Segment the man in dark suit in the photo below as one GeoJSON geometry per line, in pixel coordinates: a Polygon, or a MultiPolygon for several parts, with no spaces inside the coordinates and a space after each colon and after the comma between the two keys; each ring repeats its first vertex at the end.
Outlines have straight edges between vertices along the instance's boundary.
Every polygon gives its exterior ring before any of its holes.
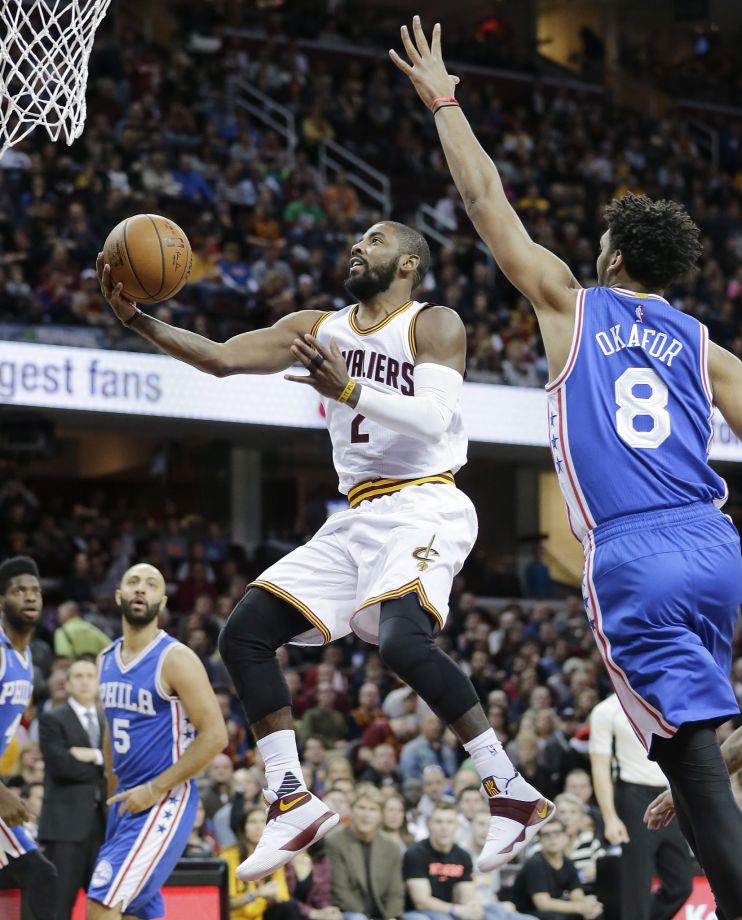
{"type": "Polygon", "coordinates": [[[39,723],[40,745],[45,764],[44,797],[38,835],[47,856],[59,871],[59,920],[69,920],[79,889],[87,888],[104,834],[106,789],[102,750],[104,723],[96,705],[98,698],[98,674],[96,665],[92,660],[80,659],[70,666],[67,679],[68,701],[60,707],[41,715],[39,723]]]}
{"type": "Polygon", "coordinates": [[[402,857],[398,844],[383,835],[380,831],[382,816],[382,795],[372,787],[365,786],[356,794],[352,805],[350,825],[329,835],[325,843],[332,870],[331,890],[332,904],[343,912],[346,920],[387,920],[401,918],[404,906],[404,890],[402,878],[402,857]]]}

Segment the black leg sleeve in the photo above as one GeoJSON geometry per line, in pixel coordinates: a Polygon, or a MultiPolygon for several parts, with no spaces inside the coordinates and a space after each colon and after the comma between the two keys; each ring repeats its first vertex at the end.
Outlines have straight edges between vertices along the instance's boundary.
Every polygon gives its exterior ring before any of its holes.
{"type": "Polygon", "coordinates": [[[414,689],[446,725],[454,722],[480,702],[470,680],[460,669],[433,641],[434,623],[432,617],[420,606],[416,593],[412,592],[398,599],[382,602],[379,627],[379,651],[382,662],[414,689]]]}
{"type": "Polygon", "coordinates": [[[705,723],[689,723],[681,727],[672,739],[655,738],[651,751],[670,782],[683,830],[706,873],[718,903],[728,917],[737,918],[742,916],[742,867],[739,856],[742,851],[742,813],[734,801],[729,778],[713,727],[705,723]]]}
{"type": "Polygon", "coordinates": [[[220,634],[218,645],[220,654],[251,724],[275,711],[291,705],[290,693],[275,654],[277,648],[304,632],[310,627],[303,615],[289,604],[260,588],[250,588],[234,609],[220,634]]]}

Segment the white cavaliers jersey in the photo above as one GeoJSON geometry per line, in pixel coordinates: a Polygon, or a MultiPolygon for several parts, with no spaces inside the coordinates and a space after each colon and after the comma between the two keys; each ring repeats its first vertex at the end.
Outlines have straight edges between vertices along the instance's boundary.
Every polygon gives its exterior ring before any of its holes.
{"type": "MultiPolygon", "coordinates": [[[[322,399],[333,449],[333,462],[339,477],[339,491],[345,494],[354,486],[371,480],[386,479],[411,479],[449,471],[455,472],[466,462],[467,438],[458,404],[447,429],[434,445],[393,431],[365,417],[355,409],[334,400],[322,399]]],[[[346,360],[349,375],[363,385],[382,392],[408,396],[414,396],[413,373],[416,353],[415,324],[420,312],[430,305],[410,300],[369,329],[361,329],[356,320],[358,305],[353,305],[336,312],[322,314],[311,332],[326,346],[333,337],[346,360]]]]}

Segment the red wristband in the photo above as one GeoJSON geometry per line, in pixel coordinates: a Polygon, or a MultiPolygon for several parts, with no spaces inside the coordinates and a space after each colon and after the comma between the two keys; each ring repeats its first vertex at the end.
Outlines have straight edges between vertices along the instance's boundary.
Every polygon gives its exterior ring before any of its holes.
{"type": "Polygon", "coordinates": [[[435,97],[428,106],[430,110],[434,112],[436,108],[439,104],[445,104],[461,106],[456,97],[440,97],[435,97]]]}

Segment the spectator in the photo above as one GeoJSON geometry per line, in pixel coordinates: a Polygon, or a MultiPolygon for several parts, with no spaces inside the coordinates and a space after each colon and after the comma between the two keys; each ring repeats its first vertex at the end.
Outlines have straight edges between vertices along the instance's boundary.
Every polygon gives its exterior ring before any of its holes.
{"type": "Polygon", "coordinates": [[[439,802],[434,808],[429,818],[429,837],[411,846],[404,855],[403,871],[407,894],[407,910],[404,915],[404,920],[441,920],[452,917],[462,920],[482,920],[484,913],[476,898],[476,892],[472,883],[472,860],[467,852],[454,843],[457,826],[457,816],[453,805],[439,802]]]}
{"type": "Polygon", "coordinates": [[[93,599],[93,595],[90,574],[90,564],[88,554],[84,552],[79,552],[75,554],[73,565],[73,572],[65,578],[62,584],[62,593],[65,598],[80,604],[90,603],[93,599]]]}
{"type": "MultiPolygon", "coordinates": [[[[475,888],[477,901],[483,909],[485,920],[535,920],[534,916],[518,913],[512,901],[500,901],[498,896],[501,882],[499,870],[483,873],[475,867],[472,872],[472,881],[475,888]]],[[[473,818],[470,825],[470,836],[464,848],[475,862],[483,849],[489,829],[489,811],[477,813],[473,818]]]]}
{"type": "Polygon", "coordinates": [[[193,827],[182,856],[189,858],[211,858],[215,856],[217,848],[216,840],[208,829],[205,810],[201,801],[199,800],[193,827]]]}
{"type": "Polygon", "coordinates": [[[326,839],[326,850],[332,866],[332,901],[343,913],[346,920],[388,920],[401,917],[404,905],[404,889],[402,881],[402,857],[398,845],[384,836],[380,831],[382,816],[382,798],[372,786],[365,786],[357,792],[352,804],[350,825],[335,832],[326,839]]]}
{"type": "Polygon", "coordinates": [[[324,789],[327,777],[326,766],[326,749],[322,738],[311,736],[304,739],[302,751],[302,768],[308,788],[315,794],[320,795],[324,789]]]}
{"type": "Polygon", "coordinates": [[[564,782],[564,792],[574,795],[582,802],[593,821],[599,837],[603,837],[603,823],[599,808],[594,801],[591,777],[587,770],[580,768],[575,768],[568,773],[564,782]]]}
{"type": "Polygon", "coordinates": [[[334,708],[335,698],[335,691],[330,683],[323,682],[317,685],[317,705],[307,710],[302,719],[299,735],[300,741],[312,737],[319,738],[327,748],[335,747],[338,742],[347,740],[348,728],[346,718],[334,708]]]}
{"type": "Polygon", "coordinates": [[[249,809],[245,815],[243,827],[238,836],[238,843],[223,850],[219,857],[227,862],[229,871],[230,920],[294,920],[296,909],[290,899],[284,868],[280,868],[267,878],[257,882],[243,882],[236,877],[236,869],[254,850],[266,823],[265,809],[261,806],[249,809]]]}
{"type": "Polygon", "coordinates": [[[437,765],[442,769],[445,776],[451,776],[455,773],[457,766],[457,757],[453,750],[442,743],[444,727],[439,718],[433,714],[428,714],[423,717],[420,724],[420,734],[404,746],[400,758],[400,770],[405,779],[422,777],[425,767],[432,765],[437,765]]]}
{"type": "MultiPolygon", "coordinates": [[[[428,831],[427,822],[435,806],[440,803],[451,804],[455,802],[454,798],[445,792],[445,777],[440,767],[436,765],[430,765],[424,769],[421,785],[422,794],[414,811],[415,820],[410,822],[411,829],[417,841],[426,837],[428,831]]],[[[409,794],[408,783],[415,780],[406,780],[402,786],[406,798],[409,794]]]]}
{"type": "Polygon", "coordinates": [[[544,546],[539,543],[534,546],[532,559],[525,569],[525,582],[526,596],[534,598],[547,599],[552,596],[552,585],[550,571],[544,560],[544,546]]]}
{"type": "Polygon", "coordinates": [[[285,867],[288,888],[292,898],[297,905],[299,913],[307,920],[342,920],[342,912],[332,902],[331,887],[332,867],[326,853],[325,840],[321,839],[306,850],[298,854],[285,867]]]}
{"type": "Polygon", "coordinates": [[[402,853],[414,842],[414,838],[407,825],[405,802],[401,795],[395,793],[386,797],[382,811],[382,829],[386,835],[396,842],[402,853]]]}
{"type": "Polygon", "coordinates": [[[41,782],[36,782],[22,787],[20,796],[31,816],[31,820],[23,824],[24,828],[34,840],[38,840],[39,830],[39,820],[41,815],[44,795],[44,784],[41,782]]]}
{"type": "Polygon", "coordinates": [[[454,842],[465,848],[471,835],[471,823],[477,814],[484,813],[489,814],[488,805],[478,784],[464,787],[459,793],[456,800],[458,816],[458,826],[454,842]]]}
{"type": "Polygon", "coordinates": [[[203,805],[205,813],[207,819],[212,819],[218,810],[230,802],[233,792],[233,776],[234,770],[232,761],[228,755],[221,753],[214,758],[208,770],[208,784],[202,792],[200,800],[203,805]]]}
{"type": "Polygon", "coordinates": [[[526,860],[515,880],[512,897],[517,910],[524,913],[532,913],[541,920],[560,920],[566,914],[578,915],[588,920],[597,920],[602,914],[602,905],[593,895],[586,895],[582,888],[575,866],[566,855],[569,842],[563,826],[558,818],[554,818],[538,835],[542,850],[526,860]]]}
{"type": "Polygon", "coordinates": [[[111,644],[111,639],[102,630],[82,618],[78,602],[71,600],[60,605],[58,609],[58,619],[59,625],[54,633],[54,653],[59,657],[64,657],[73,661],[83,656],[97,657],[100,652],[111,644]]]}
{"type": "Polygon", "coordinates": [[[397,768],[396,752],[394,746],[385,742],[374,747],[370,765],[362,772],[360,780],[373,783],[376,787],[389,786],[400,788],[402,780],[401,772],[397,768]]]}
{"type": "Polygon", "coordinates": [[[361,737],[366,728],[373,723],[386,718],[384,711],[380,707],[380,693],[378,685],[366,681],[360,688],[358,694],[358,707],[352,710],[349,717],[348,739],[353,740],[361,737]]]}

